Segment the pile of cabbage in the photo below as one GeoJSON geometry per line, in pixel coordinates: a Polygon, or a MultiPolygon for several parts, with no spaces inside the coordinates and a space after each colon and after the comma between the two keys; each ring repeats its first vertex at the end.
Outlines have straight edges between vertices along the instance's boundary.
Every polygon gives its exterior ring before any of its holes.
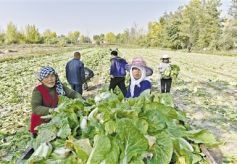
{"type": "Polygon", "coordinates": [[[25,163],[35,163],[39,162],[48,163],[86,163],[88,164],[101,163],[107,164],[116,163],[128,164],[127,163],[135,164],[152,163],[156,164],[181,163],[185,163],[189,164],[196,163],[207,163],[204,155],[198,146],[202,143],[208,146],[214,146],[218,144],[215,138],[209,131],[201,129],[195,130],[186,125],[185,116],[182,112],[175,108],[170,94],[157,94],[153,95],[147,94],[141,96],[137,98],[124,99],[121,94],[117,95],[109,92],[103,92],[93,99],[81,100],[80,99],[72,100],[60,97],[60,105],[52,114],[46,117],[51,119],[51,121],[38,127],[38,136],[33,142],[33,146],[35,150],[34,154],[25,163]]]}

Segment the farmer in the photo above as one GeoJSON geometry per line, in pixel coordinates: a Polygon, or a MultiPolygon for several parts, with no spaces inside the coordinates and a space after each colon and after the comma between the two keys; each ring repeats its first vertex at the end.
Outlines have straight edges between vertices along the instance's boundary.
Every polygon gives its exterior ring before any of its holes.
{"type": "Polygon", "coordinates": [[[131,78],[130,82],[126,96],[127,98],[132,97],[139,97],[142,92],[146,91],[150,92],[151,88],[151,82],[148,76],[150,76],[153,74],[153,70],[149,67],[146,66],[146,63],[142,58],[138,57],[133,59],[131,64],[126,66],[126,69],[130,72],[130,76],[131,78]]]}
{"type": "Polygon", "coordinates": [[[111,90],[111,88],[114,92],[115,87],[118,86],[122,92],[125,97],[126,93],[126,89],[125,82],[126,71],[125,67],[127,63],[126,60],[120,57],[118,57],[118,51],[116,50],[112,50],[111,53],[112,58],[111,59],[110,76],[111,77],[110,81],[109,90],[111,90]]]}
{"type": "Polygon", "coordinates": [[[159,66],[159,71],[161,76],[160,77],[161,93],[166,93],[170,92],[171,85],[172,81],[172,79],[170,75],[171,75],[171,70],[170,59],[169,61],[170,57],[167,55],[163,55],[161,59],[162,61],[159,66]]]}
{"type": "Polygon", "coordinates": [[[37,132],[34,128],[43,123],[48,121],[40,117],[43,116],[47,115],[51,112],[57,107],[58,103],[58,97],[59,95],[66,96],[73,99],[76,98],[82,98],[80,94],[79,93],[75,91],[70,89],[62,84],[59,79],[58,75],[52,67],[48,66],[46,67],[42,67],[39,72],[37,77],[41,84],[34,88],[32,95],[31,106],[32,104],[32,109],[31,122],[30,131],[33,135],[36,138],[37,132]]]}
{"type": "Polygon", "coordinates": [[[66,66],[66,77],[68,82],[71,86],[72,89],[76,91],[82,95],[82,86],[85,80],[85,79],[84,63],[81,60],[80,62],[81,54],[79,52],[75,52],[74,54],[74,58],[67,63],[66,66]]]}

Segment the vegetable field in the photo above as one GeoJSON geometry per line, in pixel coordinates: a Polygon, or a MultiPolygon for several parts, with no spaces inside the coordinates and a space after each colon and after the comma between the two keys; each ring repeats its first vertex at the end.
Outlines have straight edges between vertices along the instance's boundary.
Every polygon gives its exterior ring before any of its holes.
{"type": "MultiPolygon", "coordinates": [[[[141,159],[136,157],[143,155],[147,160],[146,163],[157,163],[158,159],[162,158],[161,162],[166,163],[172,159],[178,163],[187,162],[185,163],[205,162],[204,158],[197,146],[198,142],[213,145],[217,143],[211,136],[210,142],[205,142],[201,138],[197,141],[195,134],[207,132],[204,130],[190,130],[193,129],[208,129],[216,138],[218,140],[219,146],[209,150],[218,163],[237,163],[237,65],[237,57],[222,56],[202,54],[188,53],[177,51],[167,51],[156,49],[151,49],[119,48],[119,55],[123,57],[129,62],[136,56],[142,56],[153,69],[154,73],[151,78],[153,86],[152,91],[153,96],[124,102],[119,96],[111,95],[109,99],[105,98],[109,80],[109,71],[110,61],[109,48],[100,48],[74,47],[70,49],[62,48],[59,51],[55,49],[49,51],[45,48],[43,54],[30,51],[10,57],[0,57],[0,117],[0,160],[4,163],[14,162],[20,157],[23,152],[33,141],[28,131],[31,111],[30,103],[32,90],[39,83],[36,78],[36,73],[41,66],[49,65],[55,68],[62,82],[66,84],[65,71],[66,62],[72,58],[73,50],[79,50],[82,55],[82,59],[86,66],[94,70],[95,76],[89,83],[89,91],[84,91],[83,96],[87,98],[86,102],[79,102],[77,107],[74,101],[62,100],[61,111],[66,111],[65,107],[69,106],[72,111],[78,114],[78,119],[71,120],[65,120],[59,123],[56,119],[62,117],[63,113],[55,113],[55,122],[63,126],[57,129],[64,128],[62,132],[50,136],[62,138],[59,140],[54,141],[49,145],[41,145],[42,140],[49,141],[54,138],[37,138],[34,144],[35,148],[51,147],[54,151],[59,152],[62,145],[67,145],[66,150],[73,150],[74,155],[81,155],[81,163],[89,162],[94,163],[106,162],[106,154],[110,152],[114,158],[106,163],[112,163],[120,161],[122,163],[142,163],[141,159]],[[160,62],[160,57],[164,54],[168,54],[171,58],[171,62],[180,67],[180,73],[176,82],[171,88],[171,92],[174,102],[174,107],[168,107],[171,103],[162,103],[162,97],[159,97],[158,66],[160,62]],[[82,121],[84,116],[88,116],[90,112],[97,108],[97,110],[88,122],[88,128],[78,133],[78,129],[84,129],[78,126],[82,121]],[[170,113],[155,113],[161,104],[166,106],[170,113]],[[142,130],[137,130],[131,119],[141,124],[142,130]],[[81,143],[88,143],[86,151],[79,148],[81,143]],[[160,121],[152,120],[152,115],[160,115],[160,121]],[[150,136],[155,136],[157,142],[151,145],[150,136]],[[154,148],[155,146],[165,144],[163,149],[154,148]],[[93,99],[96,96],[101,102],[96,104],[93,99]],[[149,155],[143,152],[153,152],[153,160],[149,155]],[[77,135],[81,136],[81,140],[74,140],[77,135]],[[114,109],[112,115],[108,110],[109,108],[114,109]],[[102,97],[104,92],[104,99],[98,98],[102,92],[102,97]],[[134,136],[129,136],[129,130],[133,132],[134,136]],[[158,151],[162,152],[164,156],[158,156],[158,151]],[[99,157],[96,153],[104,155],[104,158],[99,157]],[[119,109],[128,109],[132,110],[119,111],[119,109]],[[125,138],[130,138],[126,144],[125,138]],[[83,106],[83,110],[78,110],[81,106],[83,106]],[[166,136],[164,142],[160,141],[166,136]],[[163,126],[167,125],[167,131],[163,126]],[[184,125],[179,122],[185,121],[184,125]],[[104,146],[103,151],[99,148],[104,146]],[[97,133],[99,128],[101,133],[97,133]],[[187,120],[184,118],[186,113],[187,120]],[[97,118],[103,116],[103,119],[97,118]],[[121,128],[120,125],[127,128],[121,128]],[[142,143],[137,146],[136,143],[142,143]],[[126,145],[124,148],[120,145],[126,145]],[[54,145],[58,145],[57,149],[54,145]],[[179,145],[187,145],[184,147],[179,145]]],[[[55,152],[50,155],[48,160],[55,158],[55,152]]],[[[42,136],[50,132],[44,132],[44,126],[42,126],[42,136]]],[[[78,158],[70,157],[71,162],[78,158]]],[[[49,126],[53,126],[53,120],[49,126]]],[[[21,47],[18,52],[22,51],[21,47]]]]}

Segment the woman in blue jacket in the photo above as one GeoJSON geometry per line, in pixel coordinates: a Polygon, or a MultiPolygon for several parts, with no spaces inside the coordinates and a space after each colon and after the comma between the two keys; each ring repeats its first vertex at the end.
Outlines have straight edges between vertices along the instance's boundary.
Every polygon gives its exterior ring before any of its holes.
{"type": "Polygon", "coordinates": [[[126,68],[130,73],[131,80],[130,82],[126,96],[127,98],[131,97],[133,97],[131,98],[140,96],[140,94],[146,90],[146,91],[150,91],[152,84],[151,86],[151,82],[148,76],[150,76],[153,74],[153,70],[149,67],[146,66],[146,62],[141,58],[139,57],[132,59],[132,64],[126,66],[126,68]]]}

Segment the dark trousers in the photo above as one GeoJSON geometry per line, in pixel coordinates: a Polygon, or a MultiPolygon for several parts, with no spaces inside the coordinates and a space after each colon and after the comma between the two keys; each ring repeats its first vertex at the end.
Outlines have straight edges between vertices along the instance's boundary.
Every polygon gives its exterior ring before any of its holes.
{"type": "Polygon", "coordinates": [[[115,78],[111,78],[109,88],[110,91],[112,89],[114,92],[115,87],[118,86],[122,92],[125,97],[127,90],[126,91],[125,81],[125,77],[113,77],[115,78]]]}
{"type": "Polygon", "coordinates": [[[70,84],[72,89],[81,94],[81,96],[83,91],[82,90],[82,84],[70,84]]]}
{"type": "Polygon", "coordinates": [[[161,93],[166,93],[170,92],[171,85],[172,81],[172,79],[161,79],[161,93]]]}

